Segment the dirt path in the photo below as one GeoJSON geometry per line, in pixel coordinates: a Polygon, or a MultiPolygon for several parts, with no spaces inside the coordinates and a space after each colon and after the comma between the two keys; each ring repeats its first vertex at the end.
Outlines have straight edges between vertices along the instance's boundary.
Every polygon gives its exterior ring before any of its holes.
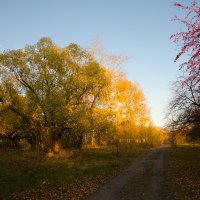
{"type": "Polygon", "coordinates": [[[167,146],[162,147],[158,148],[152,150],[135,163],[132,164],[125,172],[109,181],[98,190],[87,198],[85,200],[173,200],[170,196],[167,191],[165,172],[166,168],[165,164],[167,152],[167,146]]]}

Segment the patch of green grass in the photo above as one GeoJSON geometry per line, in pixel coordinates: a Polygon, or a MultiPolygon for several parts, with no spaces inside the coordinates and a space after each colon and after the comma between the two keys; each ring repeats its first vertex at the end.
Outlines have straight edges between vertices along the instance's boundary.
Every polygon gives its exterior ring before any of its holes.
{"type": "Polygon", "coordinates": [[[87,176],[91,181],[93,176],[100,176],[109,177],[113,175],[132,161],[142,154],[148,150],[136,147],[131,150],[121,151],[120,155],[115,154],[112,148],[102,148],[84,149],[76,152],[76,154],[72,157],[50,158],[49,160],[45,155],[38,152],[17,150],[0,150],[0,196],[7,199],[9,195],[14,192],[17,192],[36,189],[42,187],[49,187],[49,185],[53,185],[57,187],[62,186],[67,183],[72,183],[82,179],[87,180],[87,176]]]}
{"type": "Polygon", "coordinates": [[[168,179],[169,185],[173,195],[174,195],[175,199],[182,200],[187,200],[200,199],[200,145],[196,145],[192,144],[191,145],[187,144],[188,145],[183,145],[176,147],[178,148],[173,148],[169,150],[168,165],[168,179]]]}

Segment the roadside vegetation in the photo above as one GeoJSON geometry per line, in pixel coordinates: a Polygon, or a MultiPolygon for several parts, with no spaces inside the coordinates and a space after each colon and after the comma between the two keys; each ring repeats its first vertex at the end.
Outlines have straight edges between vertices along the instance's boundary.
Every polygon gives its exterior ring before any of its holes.
{"type": "Polygon", "coordinates": [[[182,62],[179,67],[181,71],[181,76],[174,82],[173,87],[173,95],[169,104],[169,110],[167,114],[167,126],[173,135],[173,139],[172,141],[176,146],[176,138],[182,135],[189,141],[195,141],[200,139],[200,74],[200,52],[199,39],[200,31],[199,27],[200,17],[199,13],[200,11],[200,4],[195,0],[193,0],[188,3],[183,4],[176,2],[174,4],[175,6],[183,11],[183,15],[179,17],[180,16],[175,16],[173,20],[181,23],[184,27],[183,31],[173,34],[171,38],[179,47],[179,52],[174,60],[177,61],[182,57],[183,58],[182,62]],[[184,57],[183,55],[188,55],[184,57]]]}
{"type": "Polygon", "coordinates": [[[178,21],[184,26],[183,30],[172,35],[171,38],[179,47],[179,52],[174,61],[180,60],[180,56],[183,59],[179,69],[181,70],[182,74],[173,85],[173,96],[169,105],[169,111],[167,115],[168,121],[167,126],[171,133],[171,141],[174,148],[169,149],[168,166],[168,182],[175,199],[184,200],[200,199],[200,143],[199,145],[200,137],[200,70],[199,66],[200,62],[200,52],[199,39],[200,31],[199,27],[200,17],[200,7],[199,2],[195,0],[192,0],[184,4],[175,1],[174,6],[183,11],[183,15],[174,17],[174,21],[178,21]]]}
{"type": "Polygon", "coordinates": [[[166,132],[154,126],[151,119],[145,96],[139,84],[128,80],[120,68],[121,57],[115,56],[109,56],[101,53],[102,58],[92,50],[87,50],[76,44],[70,44],[62,49],[49,38],[41,38],[36,44],[27,46],[22,49],[6,51],[0,54],[0,174],[0,195],[9,199],[76,199],[92,191],[108,178],[113,176],[121,169],[151,147],[160,145],[166,139],[166,132]]]}
{"type": "MultiPolygon", "coordinates": [[[[121,70],[114,64],[110,66],[105,66],[100,62],[95,54],[83,48],[76,44],[70,44],[62,49],[49,38],[41,38],[36,44],[27,46],[22,49],[5,51],[0,56],[0,121],[2,122],[0,126],[0,146],[3,148],[10,147],[40,150],[47,152],[57,152],[61,149],[72,148],[81,148],[85,145],[107,145],[114,144],[117,146],[121,143],[134,144],[138,144],[150,146],[159,145],[162,141],[159,130],[153,126],[145,97],[139,83],[129,81],[121,70]]],[[[117,56],[110,56],[113,64],[119,60],[117,56]]]]}
{"type": "Polygon", "coordinates": [[[200,199],[200,148],[200,144],[183,144],[181,145],[177,145],[177,148],[173,148],[169,150],[168,161],[168,184],[175,199],[180,200],[196,200],[200,199]]]}
{"type": "Polygon", "coordinates": [[[131,162],[136,159],[144,153],[148,151],[148,149],[139,147],[134,147],[133,149],[120,147],[120,154],[118,154],[115,147],[102,147],[100,148],[88,148],[80,150],[73,150],[63,151],[62,154],[56,155],[54,157],[50,157],[46,154],[34,151],[12,150],[5,150],[0,151],[0,190],[1,198],[10,199],[14,200],[15,199],[21,200],[26,199],[70,199],[68,200],[78,199],[92,192],[109,178],[115,176],[131,162]]]}

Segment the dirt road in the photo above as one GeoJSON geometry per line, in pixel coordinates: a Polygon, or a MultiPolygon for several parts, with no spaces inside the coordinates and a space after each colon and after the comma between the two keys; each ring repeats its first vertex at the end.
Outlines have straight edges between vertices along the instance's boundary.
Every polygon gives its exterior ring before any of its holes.
{"type": "Polygon", "coordinates": [[[167,190],[166,179],[166,165],[165,165],[167,153],[167,145],[162,147],[151,150],[148,154],[144,155],[141,159],[134,163],[125,171],[120,175],[114,178],[101,187],[96,192],[89,196],[86,200],[171,200],[173,199],[169,194],[167,190]]]}

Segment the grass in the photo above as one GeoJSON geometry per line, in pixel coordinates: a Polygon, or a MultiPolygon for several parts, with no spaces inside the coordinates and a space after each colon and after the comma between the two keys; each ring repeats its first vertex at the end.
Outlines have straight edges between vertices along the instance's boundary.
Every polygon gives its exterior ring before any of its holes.
{"type": "Polygon", "coordinates": [[[93,148],[76,151],[75,152],[72,157],[59,157],[47,158],[45,155],[38,152],[17,150],[0,150],[0,199],[44,199],[77,199],[93,191],[101,184],[111,177],[116,175],[119,171],[139,156],[148,150],[137,147],[131,150],[121,151],[120,156],[116,154],[112,148],[93,148]]]}
{"type": "Polygon", "coordinates": [[[171,191],[176,200],[195,200],[200,199],[200,145],[188,144],[184,145],[181,145],[176,148],[172,149],[169,150],[168,165],[168,180],[171,191]]]}

